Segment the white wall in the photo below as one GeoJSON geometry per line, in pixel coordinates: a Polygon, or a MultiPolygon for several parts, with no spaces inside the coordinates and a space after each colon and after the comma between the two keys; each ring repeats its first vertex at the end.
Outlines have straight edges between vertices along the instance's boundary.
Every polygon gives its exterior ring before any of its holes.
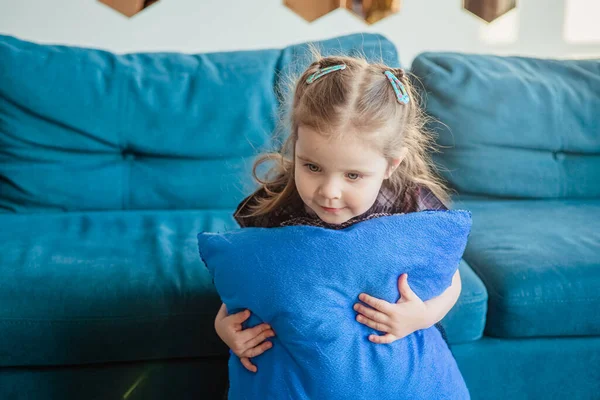
{"type": "Polygon", "coordinates": [[[163,0],[129,19],[95,0],[0,0],[0,33],[38,42],[68,44],[107,49],[115,52],[160,51],[202,52],[275,47],[356,32],[374,32],[383,33],[396,43],[405,67],[419,53],[426,50],[437,51],[457,51],[562,58],[600,56],[600,0],[520,0],[517,8],[489,26],[461,8],[462,0],[403,0],[401,13],[370,26],[346,10],[337,10],[310,24],[283,5],[283,0],[163,0]]]}

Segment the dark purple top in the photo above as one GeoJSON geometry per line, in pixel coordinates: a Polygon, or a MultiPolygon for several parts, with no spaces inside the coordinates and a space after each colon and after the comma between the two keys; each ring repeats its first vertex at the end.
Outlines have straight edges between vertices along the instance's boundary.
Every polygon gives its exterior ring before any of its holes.
{"type": "Polygon", "coordinates": [[[426,210],[447,210],[446,206],[425,186],[415,186],[405,190],[400,195],[396,195],[388,188],[383,185],[373,206],[364,213],[349,220],[342,224],[328,224],[306,210],[305,205],[296,190],[288,202],[267,214],[245,218],[243,214],[248,214],[249,207],[256,203],[256,200],[265,195],[265,189],[260,189],[242,201],[236,210],[235,219],[241,227],[277,227],[293,225],[306,225],[319,226],[332,229],[343,229],[355,223],[379,216],[415,212],[426,210]]]}

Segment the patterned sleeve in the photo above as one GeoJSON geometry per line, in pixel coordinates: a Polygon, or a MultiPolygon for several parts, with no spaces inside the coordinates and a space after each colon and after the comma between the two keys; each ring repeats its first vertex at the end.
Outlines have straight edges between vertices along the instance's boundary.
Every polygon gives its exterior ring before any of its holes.
{"type": "Polygon", "coordinates": [[[448,210],[447,206],[428,188],[424,186],[419,187],[417,210],[419,211],[428,210],[448,210]]]}

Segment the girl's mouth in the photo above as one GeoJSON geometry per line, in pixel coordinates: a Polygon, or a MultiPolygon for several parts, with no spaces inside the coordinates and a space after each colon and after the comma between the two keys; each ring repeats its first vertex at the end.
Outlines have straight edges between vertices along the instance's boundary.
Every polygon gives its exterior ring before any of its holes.
{"type": "Polygon", "coordinates": [[[336,214],[343,210],[345,208],[333,208],[325,207],[321,206],[321,207],[325,212],[333,214],[336,214]]]}

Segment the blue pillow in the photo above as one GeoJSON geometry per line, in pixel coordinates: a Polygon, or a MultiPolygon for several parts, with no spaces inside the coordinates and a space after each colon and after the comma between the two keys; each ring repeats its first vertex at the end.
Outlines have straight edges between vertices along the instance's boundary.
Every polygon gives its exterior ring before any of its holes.
{"type": "Polygon", "coordinates": [[[231,313],[247,308],[253,312],[245,327],[251,327],[264,322],[270,323],[276,333],[272,348],[253,360],[258,369],[256,374],[247,371],[234,354],[229,361],[230,385],[229,399],[255,399],[278,398],[313,399],[469,399],[468,390],[450,350],[436,327],[416,332],[391,344],[374,344],[367,339],[369,335],[378,332],[357,322],[353,307],[362,291],[392,303],[398,300],[397,280],[400,275],[407,272],[409,283],[416,294],[424,301],[439,295],[450,286],[466,245],[471,226],[471,214],[467,211],[424,211],[376,218],[361,222],[342,230],[334,230],[310,226],[293,226],[278,228],[248,228],[226,233],[202,233],[198,235],[200,255],[213,277],[216,289],[231,313]]]}

